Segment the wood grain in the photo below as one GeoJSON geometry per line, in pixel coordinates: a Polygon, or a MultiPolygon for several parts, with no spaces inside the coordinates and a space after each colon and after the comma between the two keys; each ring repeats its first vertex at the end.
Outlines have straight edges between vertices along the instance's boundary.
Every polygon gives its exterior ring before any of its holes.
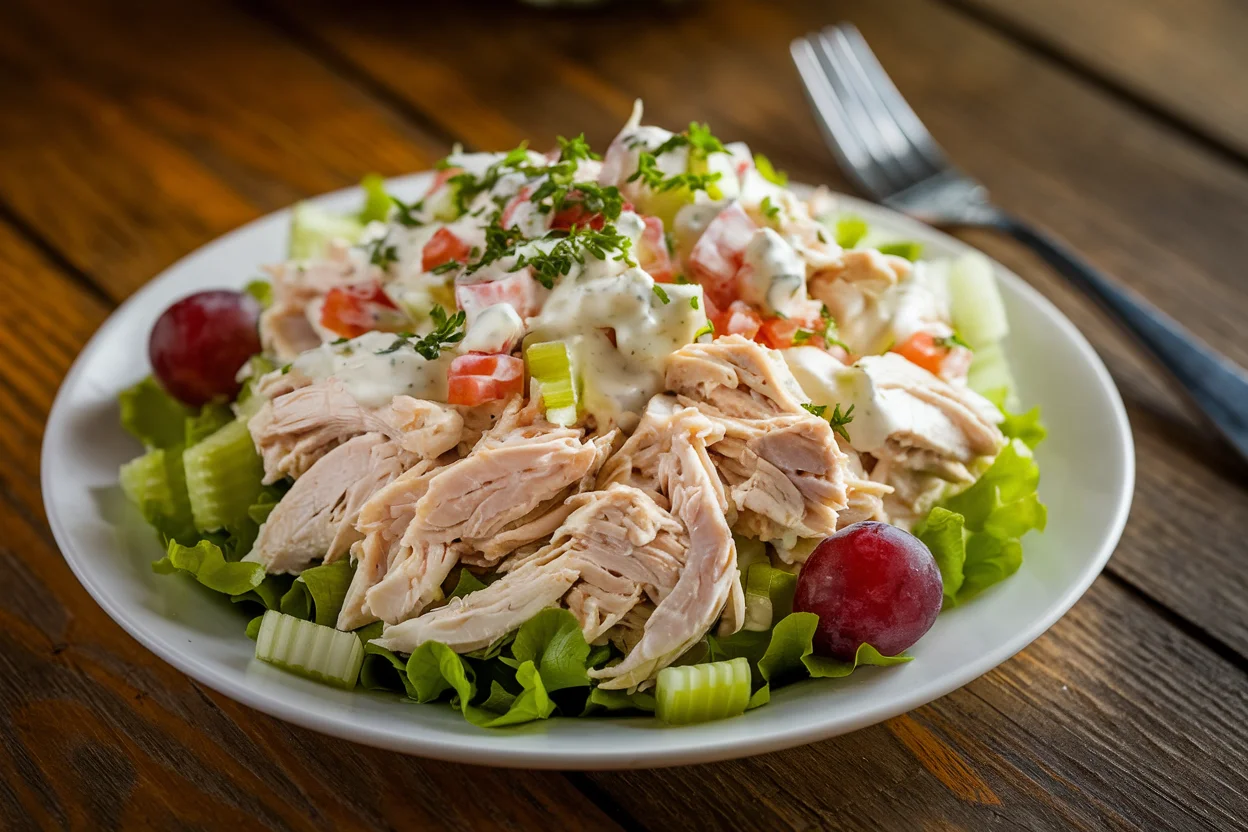
{"type": "Polygon", "coordinates": [[[970,12],[1064,62],[1090,72],[1144,104],[1161,111],[1220,146],[1225,151],[1248,159],[1248,103],[1239,92],[1248,82],[1248,65],[1243,56],[1248,37],[1248,8],[1235,0],[1104,0],[1090,4],[1075,0],[951,0],[952,4],[970,12]]]}
{"type": "MultiPolygon", "coordinates": [[[[957,12],[927,0],[817,4],[731,0],[692,8],[678,16],[638,16],[624,8],[571,19],[504,4],[490,7],[496,25],[484,28],[450,10],[410,19],[381,4],[348,11],[331,2],[286,3],[287,25],[303,28],[473,147],[507,147],[528,136],[538,148],[552,143],[555,135],[582,131],[600,147],[617,132],[635,95],[645,97],[649,119],[671,126],[706,119],[725,137],[745,140],[802,179],[845,185],[831,166],[788,60],[789,39],[838,18],[858,23],[906,95],[956,161],[983,180],[1005,205],[1062,233],[1094,262],[1124,280],[1238,361],[1248,365],[1248,340],[1241,335],[1248,299],[1242,264],[1242,229],[1248,226],[1248,173],[1017,47],[957,12]],[[563,99],[563,108],[533,107],[517,78],[563,99]],[[468,132],[488,121],[480,113],[505,113],[507,127],[468,132]],[[575,80],[589,74],[600,78],[591,86],[575,80]],[[627,26],[627,39],[612,35],[627,26]]],[[[1155,373],[1088,304],[1033,258],[980,234],[973,239],[1022,273],[1069,314],[1100,350],[1124,393],[1137,436],[1140,465],[1137,509],[1112,569],[1241,651],[1248,651],[1248,574],[1242,569],[1241,541],[1248,532],[1248,487],[1155,373]],[[1176,505],[1203,531],[1199,546],[1189,546],[1175,523],[1176,505]]]]}
{"type": "Polygon", "coordinates": [[[70,16],[58,5],[19,0],[0,9],[0,156],[0,201],[77,268],[93,276],[116,300],[124,297],[178,257],[246,221],[305,196],[356,183],[363,172],[400,173],[429,166],[446,148],[340,78],[264,23],[222,2],[171,4],[151,0],[77,1],[70,16]]]}

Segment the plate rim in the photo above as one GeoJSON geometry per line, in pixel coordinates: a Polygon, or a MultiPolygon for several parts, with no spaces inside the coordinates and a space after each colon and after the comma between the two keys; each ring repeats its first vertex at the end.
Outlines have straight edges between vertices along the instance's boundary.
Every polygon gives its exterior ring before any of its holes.
{"type": "MultiPolygon", "coordinates": [[[[603,748],[583,747],[569,752],[559,742],[538,750],[509,748],[494,735],[482,732],[481,741],[397,735],[324,711],[307,710],[226,676],[212,663],[182,652],[170,651],[93,580],[77,562],[85,556],[74,546],[54,496],[50,459],[55,452],[53,440],[62,434],[71,412],[66,401],[96,348],[123,318],[122,311],[139,304],[192,258],[204,257],[260,224],[290,216],[291,205],[255,219],[212,240],[169,265],[114,309],[82,348],[59,387],[46,421],[40,456],[40,484],[46,517],[58,549],[76,578],[105,613],[148,650],[195,681],[263,713],[334,737],[393,751],[454,762],[509,767],[586,770],[665,767],[740,758],[812,743],[881,722],[948,695],[1007,661],[1047,631],[1086,593],[1118,546],[1130,512],[1136,477],[1134,439],[1121,394],[1101,358],[1076,326],[1049,299],[1007,267],[990,257],[995,273],[1060,328],[1082,356],[1108,401],[1121,460],[1119,495],[1099,547],[1077,577],[1042,615],[996,648],[951,671],[940,685],[921,687],[921,692],[886,700],[888,704],[865,708],[852,719],[829,719],[819,725],[801,724],[783,731],[742,735],[729,731],[685,743],[678,751],[665,750],[661,759],[603,748]]],[[[955,252],[979,251],[961,240],[890,209],[849,195],[832,192],[838,204],[870,217],[885,217],[890,227],[936,238],[955,252]]],[[[386,180],[388,189],[414,188],[433,173],[425,171],[386,180]]],[[[311,198],[306,202],[334,203],[362,193],[358,185],[311,198]]]]}

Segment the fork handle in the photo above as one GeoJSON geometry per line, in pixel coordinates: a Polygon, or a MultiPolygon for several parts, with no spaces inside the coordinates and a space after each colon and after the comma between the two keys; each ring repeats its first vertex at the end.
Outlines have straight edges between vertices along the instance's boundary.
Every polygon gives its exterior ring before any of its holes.
{"type": "Polygon", "coordinates": [[[1171,318],[1145,301],[1133,292],[1117,284],[1077,255],[1063,243],[1043,231],[1012,217],[1005,217],[997,226],[1026,245],[1095,301],[1168,371],[1182,389],[1244,460],[1248,462],[1248,375],[1242,368],[1213,350],[1171,318]]]}

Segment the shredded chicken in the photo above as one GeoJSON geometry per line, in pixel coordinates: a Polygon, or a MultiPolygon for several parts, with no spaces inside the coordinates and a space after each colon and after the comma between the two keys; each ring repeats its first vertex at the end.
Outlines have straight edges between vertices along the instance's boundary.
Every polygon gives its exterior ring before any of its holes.
{"type": "Polygon", "coordinates": [[[298,479],[327,453],[348,439],[364,433],[377,432],[395,441],[400,449],[423,459],[435,458],[458,445],[463,427],[463,418],[449,405],[397,395],[387,406],[368,408],[359,404],[341,381],[331,378],[294,387],[269,400],[249,421],[248,426],[264,464],[266,484],[288,476],[298,479]]]}

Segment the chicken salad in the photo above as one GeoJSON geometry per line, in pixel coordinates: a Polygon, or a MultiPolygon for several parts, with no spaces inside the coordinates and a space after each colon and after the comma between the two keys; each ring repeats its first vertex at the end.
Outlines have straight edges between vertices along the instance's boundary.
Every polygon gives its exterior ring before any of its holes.
{"type": "Polygon", "coordinates": [[[828,191],[798,192],[766,160],[694,123],[679,133],[641,124],[640,107],[600,158],[580,136],[549,152],[450,153],[421,199],[405,203],[371,178],[359,213],[334,215],[305,204],[294,208],[289,258],[243,292],[209,291],[178,301],[158,321],[148,341],[154,375],[122,394],[122,422],[148,449],[121,470],[122,487],[167,544],[156,571],[184,573],[257,613],[248,628],[261,660],[340,687],[392,690],[421,702],[449,699],[472,723],[496,727],[553,716],[644,710],[674,724],[731,716],[767,702],[773,687],[811,676],[844,676],[860,664],[899,664],[940,612],[1014,573],[1022,561],[1021,537],[1046,522],[1032,449],[1043,436],[1036,410],[1018,415],[1002,341],[1009,328],[988,262],[978,257],[927,261],[918,246],[843,212],[828,191]]]}

